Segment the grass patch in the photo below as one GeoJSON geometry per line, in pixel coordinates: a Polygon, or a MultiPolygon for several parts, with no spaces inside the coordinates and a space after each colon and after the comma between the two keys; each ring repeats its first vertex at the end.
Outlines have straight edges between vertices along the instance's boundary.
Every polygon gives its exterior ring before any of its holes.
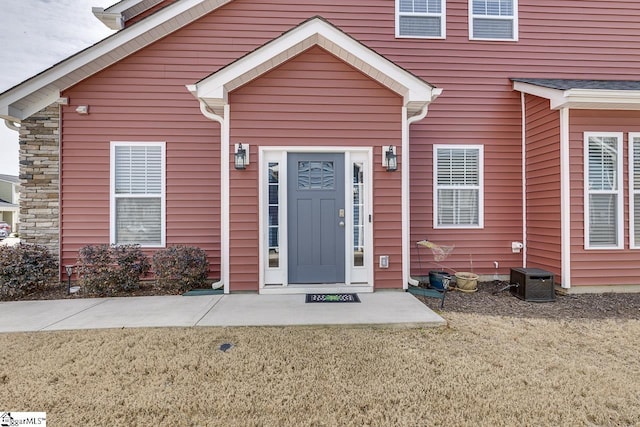
{"type": "Polygon", "coordinates": [[[518,319],[446,312],[450,327],[435,329],[282,327],[278,328],[173,328],[77,331],[0,334],[0,383],[2,387],[2,409],[18,411],[46,411],[51,425],[111,425],[124,420],[131,425],[492,425],[640,425],[640,362],[636,352],[640,345],[640,320],[574,320],[518,319]],[[224,342],[234,344],[226,353],[218,349],[224,342]]]}

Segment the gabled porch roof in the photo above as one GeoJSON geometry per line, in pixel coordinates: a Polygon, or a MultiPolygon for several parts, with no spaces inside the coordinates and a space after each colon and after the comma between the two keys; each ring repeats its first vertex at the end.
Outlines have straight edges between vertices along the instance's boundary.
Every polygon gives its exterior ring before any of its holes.
{"type": "Polygon", "coordinates": [[[217,115],[222,115],[223,106],[228,104],[228,93],[266,73],[313,46],[318,45],[387,88],[401,96],[409,118],[420,114],[442,91],[382,56],[339,29],[323,18],[316,16],[303,23],[193,85],[187,85],[187,89],[217,115]]]}
{"type": "Polygon", "coordinates": [[[514,90],[544,98],[549,99],[551,109],[571,108],[582,109],[606,109],[629,110],[640,110],[640,81],[622,80],[596,80],[562,79],[516,78],[512,78],[514,90]]]}

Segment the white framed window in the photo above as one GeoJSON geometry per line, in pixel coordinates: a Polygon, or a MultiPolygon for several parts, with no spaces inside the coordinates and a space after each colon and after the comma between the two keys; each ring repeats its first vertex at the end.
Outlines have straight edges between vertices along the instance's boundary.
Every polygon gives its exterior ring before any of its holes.
{"type": "Polygon", "coordinates": [[[112,244],[138,244],[144,247],[165,247],[166,218],[165,211],[165,142],[112,142],[111,147],[111,224],[110,239],[112,244]]]}
{"type": "Polygon", "coordinates": [[[443,39],[447,36],[445,35],[446,11],[446,0],[396,0],[396,37],[419,38],[430,38],[443,39]]]}
{"type": "Polygon", "coordinates": [[[624,206],[623,202],[622,145],[623,134],[607,132],[584,132],[584,177],[585,249],[623,249],[623,214],[624,206]]]}
{"type": "Polygon", "coordinates": [[[518,4],[517,0],[469,0],[469,38],[472,40],[497,40],[518,41],[518,4]]]}
{"type": "Polygon", "coordinates": [[[629,207],[630,249],[640,249],[640,133],[629,133],[629,207]]]}
{"type": "Polygon", "coordinates": [[[484,224],[484,187],[483,178],[484,172],[483,145],[434,145],[434,228],[482,228],[484,224]]]}

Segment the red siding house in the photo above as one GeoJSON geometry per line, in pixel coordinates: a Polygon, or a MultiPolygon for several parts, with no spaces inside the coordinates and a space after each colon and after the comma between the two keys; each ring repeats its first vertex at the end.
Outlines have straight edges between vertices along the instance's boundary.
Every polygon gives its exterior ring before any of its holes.
{"type": "Polygon", "coordinates": [[[211,278],[220,278],[226,292],[301,293],[311,290],[369,292],[382,289],[404,289],[427,270],[472,271],[487,279],[508,277],[511,267],[541,268],[554,274],[556,283],[568,292],[640,291],[640,79],[640,2],[580,0],[306,0],[124,0],[106,9],[93,9],[97,18],[117,33],[1,94],[0,115],[13,129],[20,123],[21,195],[21,233],[24,240],[48,244],[64,265],[74,263],[80,248],[88,244],[138,243],[150,252],[179,243],[201,247],[209,254],[211,278]],[[415,244],[422,239],[454,249],[443,261],[415,244]]]}

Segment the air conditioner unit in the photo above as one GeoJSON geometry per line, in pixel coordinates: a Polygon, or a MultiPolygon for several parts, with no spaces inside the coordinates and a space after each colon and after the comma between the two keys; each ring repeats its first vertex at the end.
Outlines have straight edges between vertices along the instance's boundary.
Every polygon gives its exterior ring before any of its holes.
{"type": "Polygon", "coordinates": [[[517,297],[526,301],[539,302],[555,301],[554,277],[553,273],[537,268],[511,268],[510,279],[510,292],[517,297]]]}

